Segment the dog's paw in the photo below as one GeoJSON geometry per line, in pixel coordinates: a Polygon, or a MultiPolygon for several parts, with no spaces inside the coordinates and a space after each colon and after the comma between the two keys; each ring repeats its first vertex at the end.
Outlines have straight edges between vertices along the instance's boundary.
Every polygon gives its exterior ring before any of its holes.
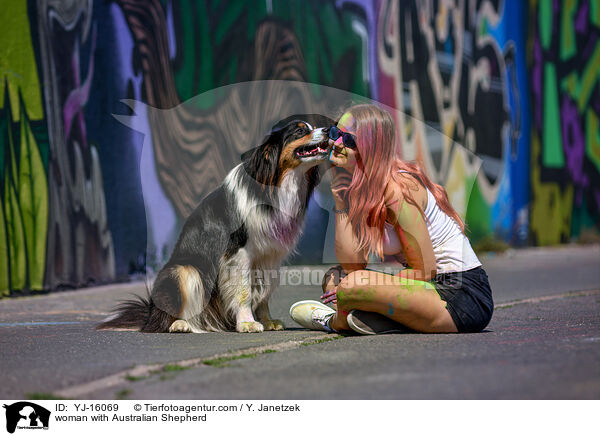
{"type": "Polygon", "coordinates": [[[169,328],[169,332],[172,333],[189,333],[192,331],[190,325],[184,320],[177,320],[173,322],[169,328]]]}
{"type": "Polygon", "coordinates": [[[236,326],[236,330],[243,333],[247,332],[251,333],[258,332],[263,332],[264,330],[263,324],[256,322],[252,321],[254,322],[238,322],[236,326]]]}
{"type": "Polygon", "coordinates": [[[285,330],[285,327],[281,320],[266,320],[268,321],[263,321],[261,322],[264,327],[264,330],[267,331],[272,330],[276,331],[285,330]]]}

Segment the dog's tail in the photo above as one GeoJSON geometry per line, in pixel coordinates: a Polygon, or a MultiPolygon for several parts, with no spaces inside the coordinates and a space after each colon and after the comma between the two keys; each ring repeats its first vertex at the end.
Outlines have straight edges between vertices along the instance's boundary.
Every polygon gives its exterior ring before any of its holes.
{"type": "Polygon", "coordinates": [[[115,330],[131,330],[152,333],[168,332],[170,326],[175,318],[173,316],[157,307],[154,301],[150,295],[150,291],[147,286],[147,296],[133,295],[133,299],[123,301],[113,310],[113,314],[96,326],[96,330],[105,330],[110,329],[115,330]]]}
{"type": "Polygon", "coordinates": [[[174,319],[171,315],[156,307],[150,296],[144,297],[135,294],[135,299],[128,300],[124,301],[114,309],[114,314],[97,326],[96,330],[115,329],[131,330],[152,333],[168,332],[170,326],[174,319]]]}
{"type": "Polygon", "coordinates": [[[96,330],[117,329],[132,330],[146,332],[167,332],[173,320],[172,316],[156,307],[150,295],[145,297],[136,295],[134,299],[124,301],[114,309],[114,314],[97,326],[96,330]]]}

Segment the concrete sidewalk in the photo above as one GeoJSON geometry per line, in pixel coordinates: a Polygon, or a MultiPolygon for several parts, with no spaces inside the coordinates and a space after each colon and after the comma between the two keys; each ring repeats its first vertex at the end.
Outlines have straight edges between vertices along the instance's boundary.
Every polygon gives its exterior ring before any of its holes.
{"type": "Polygon", "coordinates": [[[450,335],[405,334],[370,337],[341,337],[301,329],[289,318],[288,308],[296,300],[319,297],[318,285],[294,285],[302,274],[318,281],[326,267],[288,267],[284,285],[273,297],[271,307],[272,316],[283,320],[288,330],[258,334],[212,333],[196,335],[143,334],[132,332],[98,332],[92,329],[117,301],[132,293],[145,293],[144,283],[120,284],[40,296],[0,301],[0,346],[3,350],[0,362],[0,398],[19,399],[39,395],[79,398],[112,399],[116,398],[227,399],[430,398],[600,398],[600,246],[569,246],[560,248],[515,250],[500,256],[487,256],[482,258],[493,288],[496,310],[487,332],[478,334],[450,335]]]}

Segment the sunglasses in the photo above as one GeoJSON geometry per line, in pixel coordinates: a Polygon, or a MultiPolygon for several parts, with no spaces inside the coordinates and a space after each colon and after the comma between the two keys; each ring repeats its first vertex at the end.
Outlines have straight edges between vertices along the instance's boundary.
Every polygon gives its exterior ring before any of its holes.
{"type": "Polygon", "coordinates": [[[340,129],[335,126],[331,126],[329,130],[329,138],[335,141],[341,137],[343,142],[344,146],[350,149],[356,149],[357,146],[355,140],[355,136],[349,133],[341,131],[340,129]]]}

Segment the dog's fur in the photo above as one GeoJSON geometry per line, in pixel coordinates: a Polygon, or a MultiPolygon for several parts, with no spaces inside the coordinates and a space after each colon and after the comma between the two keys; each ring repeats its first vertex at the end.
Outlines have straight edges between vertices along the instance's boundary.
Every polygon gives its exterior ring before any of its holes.
{"type": "Polygon", "coordinates": [[[309,198],[319,179],[318,164],[327,160],[327,130],[323,128],[314,129],[311,125],[330,126],[333,120],[317,115],[304,115],[290,121],[291,116],[277,124],[262,144],[242,156],[242,162],[227,175],[222,185],[207,196],[186,221],[170,259],[157,275],[149,297],[124,302],[116,310],[114,315],[99,325],[97,329],[131,329],[146,332],[194,332],[217,331],[260,332],[264,330],[280,330],[284,328],[282,322],[269,318],[268,300],[276,285],[276,274],[281,262],[294,248],[299,238],[309,198]]]}

